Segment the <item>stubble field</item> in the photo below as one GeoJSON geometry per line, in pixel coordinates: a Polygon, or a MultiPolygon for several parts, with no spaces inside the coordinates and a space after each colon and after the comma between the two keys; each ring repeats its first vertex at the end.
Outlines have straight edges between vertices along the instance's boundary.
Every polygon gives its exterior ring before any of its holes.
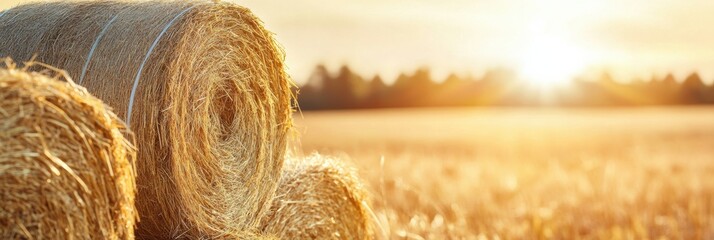
{"type": "Polygon", "coordinates": [[[585,110],[532,109],[444,109],[307,112],[295,115],[299,142],[294,142],[293,147],[299,154],[309,155],[314,152],[340,157],[353,164],[365,182],[370,194],[378,224],[376,231],[378,236],[401,239],[714,239],[714,108],[624,108],[585,110]]]}

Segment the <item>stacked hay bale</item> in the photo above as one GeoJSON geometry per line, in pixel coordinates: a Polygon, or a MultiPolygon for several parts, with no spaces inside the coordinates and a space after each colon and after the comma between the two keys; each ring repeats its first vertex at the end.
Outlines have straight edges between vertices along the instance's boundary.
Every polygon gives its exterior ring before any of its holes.
{"type": "Polygon", "coordinates": [[[316,155],[303,159],[288,159],[285,166],[277,193],[268,216],[262,222],[261,227],[264,232],[275,235],[283,239],[368,239],[372,238],[369,209],[365,195],[365,191],[353,170],[347,167],[336,160],[316,155]]]}
{"type": "Polygon", "coordinates": [[[175,1],[129,2],[99,1],[95,2],[66,2],[31,4],[11,9],[0,15],[0,55],[22,60],[37,56],[37,60],[66,70],[92,93],[113,107],[136,135],[138,151],[137,172],[138,192],[136,203],[141,219],[137,227],[137,237],[160,238],[176,237],[205,238],[242,236],[241,232],[257,228],[261,217],[268,209],[276,188],[283,163],[288,133],[291,127],[290,82],[284,71],[283,58],[271,35],[247,9],[227,3],[200,1],[175,1]]]}
{"type": "Polygon", "coordinates": [[[68,82],[62,82],[38,73],[29,73],[11,67],[0,69],[0,187],[0,239],[133,239],[136,214],[134,206],[135,187],[134,164],[135,152],[133,147],[125,137],[124,124],[99,100],[93,97],[82,88],[68,82]]]}

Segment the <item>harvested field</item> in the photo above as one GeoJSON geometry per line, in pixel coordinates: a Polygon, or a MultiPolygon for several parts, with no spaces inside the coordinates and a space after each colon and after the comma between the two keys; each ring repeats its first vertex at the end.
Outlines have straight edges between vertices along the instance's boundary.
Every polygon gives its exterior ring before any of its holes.
{"type": "Polygon", "coordinates": [[[714,182],[710,180],[714,167],[714,108],[661,108],[584,110],[512,109],[451,109],[309,112],[295,118],[301,135],[301,144],[295,146],[308,154],[313,151],[348,156],[358,166],[360,175],[367,179],[369,191],[374,198],[375,211],[386,234],[396,239],[714,239],[714,182]]]}

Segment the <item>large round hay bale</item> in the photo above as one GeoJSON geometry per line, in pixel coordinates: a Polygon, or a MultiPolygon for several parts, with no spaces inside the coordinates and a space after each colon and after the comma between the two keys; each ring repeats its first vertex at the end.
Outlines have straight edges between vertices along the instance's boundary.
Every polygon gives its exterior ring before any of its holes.
{"type": "Polygon", "coordinates": [[[292,158],[287,160],[275,199],[269,213],[262,221],[261,228],[265,233],[274,235],[283,239],[372,239],[370,211],[366,198],[365,191],[353,170],[336,160],[316,155],[304,159],[292,158]]]}
{"type": "Polygon", "coordinates": [[[134,165],[135,150],[124,136],[125,125],[99,100],[91,96],[81,87],[36,73],[29,73],[19,70],[2,68],[0,72],[0,190],[0,239],[133,239],[136,214],[134,203],[135,190],[134,165]]]}
{"type": "Polygon", "coordinates": [[[57,66],[65,70],[92,93],[110,105],[135,133],[138,147],[138,185],[137,206],[141,219],[137,227],[137,236],[157,238],[170,237],[211,237],[230,236],[246,229],[255,228],[260,218],[268,208],[276,187],[285,153],[288,132],[291,127],[290,82],[284,71],[282,54],[269,33],[247,9],[232,4],[213,1],[153,1],[149,2],[105,1],[66,2],[22,5],[11,9],[0,15],[0,55],[22,60],[37,54],[37,60],[57,66]]]}

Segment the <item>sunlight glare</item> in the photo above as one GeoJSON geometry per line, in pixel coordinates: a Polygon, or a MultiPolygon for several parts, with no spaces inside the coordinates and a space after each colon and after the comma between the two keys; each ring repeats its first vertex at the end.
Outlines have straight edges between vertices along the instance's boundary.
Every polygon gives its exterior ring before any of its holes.
{"type": "Polygon", "coordinates": [[[523,54],[522,60],[520,68],[520,73],[524,79],[534,86],[542,90],[548,90],[565,84],[570,81],[573,77],[585,68],[585,63],[586,54],[579,48],[570,43],[552,36],[543,35],[539,35],[532,38],[523,54]]]}

